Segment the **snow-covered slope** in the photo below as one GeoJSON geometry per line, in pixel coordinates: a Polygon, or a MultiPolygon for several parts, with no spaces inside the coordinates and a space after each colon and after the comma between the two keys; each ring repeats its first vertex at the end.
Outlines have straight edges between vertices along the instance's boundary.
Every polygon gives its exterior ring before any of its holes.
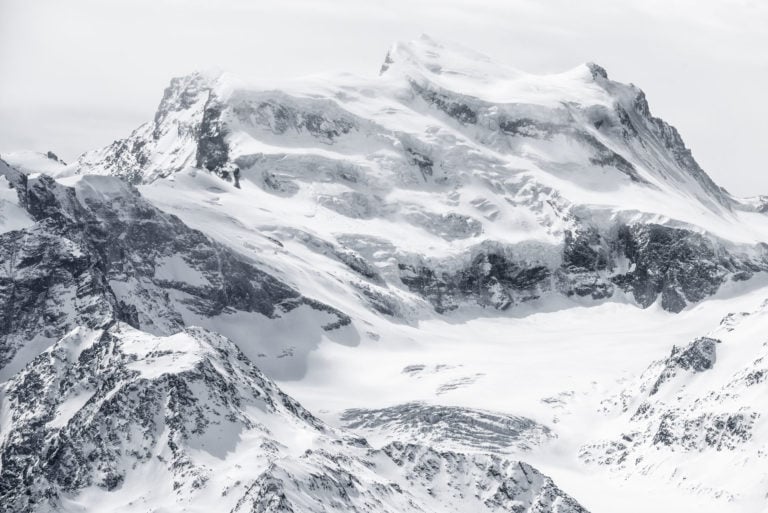
{"type": "Polygon", "coordinates": [[[0,157],[7,163],[17,169],[29,173],[42,173],[55,175],[65,170],[67,164],[51,151],[44,153],[29,151],[19,151],[0,154],[0,157]]]}
{"type": "Polygon", "coordinates": [[[612,466],[616,471],[629,475],[636,473],[661,476],[695,492],[742,502],[744,510],[757,511],[768,503],[766,488],[768,483],[768,390],[765,385],[768,378],[768,300],[754,311],[729,313],[715,330],[686,344],[674,347],[667,358],[653,363],[636,381],[631,383],[616,397],[604,402],[604,412],[615,426],[611,438],[590,443],[582,447],[581,456],[587,463],[612,466]]]}

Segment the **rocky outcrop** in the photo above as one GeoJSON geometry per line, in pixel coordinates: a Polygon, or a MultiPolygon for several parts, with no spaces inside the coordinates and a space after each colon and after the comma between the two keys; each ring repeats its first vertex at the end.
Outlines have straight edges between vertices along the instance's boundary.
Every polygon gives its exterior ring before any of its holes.
{"type": "Polygon", "coordinates": [[[624,290],[630,291],[640,306],[647,307],[661,297],[661,306],[667,310],[679,313],[687,304],[698,302],[715,293],[728,276],[736,276],[740,273],[751,273],[767,269],[764,257],[753,261],[730,253],[711,239],[692,231],[651,224],[624,226],[619,231],[616,242],[619,250],[632,265],[631,270],[613,277],[613,281],[624,290]]]}
{"type": "Polygon", "coordinates": [[[202,120],[200,124],[197,142],[196,161],[196,167],[217,173],[228,181],[231,177],[226,173],[225,168],[229,160],[229,149],[225,139],[227,129],[221,120],[222,112],[222,106],[215,100],[210,100],[205,104],[202,120]]]}
{"type": "Polygon", "coordinates": [[[401,272],[400,279],[411,291],[416,292],[430,302],[438,313],[442,313],[459,308],[462,304],[474,303],[480,306],[504,310],[515,304],[539,298],[551,273],[549,269],[542,265],[527,266],[502,254],[492,253],[481,253],[473,258],[469,265],[453,272],[439,272],[425,265],[416,267],[401,263],[399,267],[401,272]]]}
{"type": "Polygon", "coordinates": [[[5,263],[0,281],[0,368],[9,363],[17,352],[29,342],[49,343],[76,326],[100,327],[114,319],[153,333],[170,334],[183,328],[190,318],[205,319],[236,311],[257,313],[268,318],[282,315],[302,305],[328,313],[327,327],[350,324],[349,317],[332,308],[301,296],[298,292],[258,268],[256,264],[154,207],[144,200],[137,190],[112,177],[85,177],[73,188],[63,187],[47,176],[30,179],[18,172],[7,170],[20,202],[35,222],[30,228],[0,234],[0,255],[5,263]]]}
{"type": "Polygon", "coordinates": [[[439,313],[453,310],[464,304],[475,304],[500,310],[553,293],[601,299],[610,298],[618,288],[630,294],[640,307],[646,308],[658,301],[665,310],[677,312],[714,294],[727,279],[739,280],[768,269],[768,260],[763,250],[752,257],[732,251],[716,240],[689,230],[653,224],[622,225],[603,233],[592,227],[565,232],[562,246],[542,246],[538,252],[525,247],[484,244],[474,248],[471,259],[420,260],[416,265],[407,261],[399,264],[400,278],[403,284],[429,301],[439,313]]]}
{"type": "Polygon", "coordinates": [[[737,498],[734,489],[749,491],[751,486],[735,487],[724,483],[734,469],[739,469],[748,482],[762,482],[765,463],[764,440],[760,437],[766,417],[764,378],[767,374],[768,349],[762,337],[754,337],[766,326],[766,304],[754,311],[728,315],[717,329],[706,336],[696,338],[687,345],[673,348],[667,357],[651,364],[641,376],[628,384],[620,394],[603,402],[604,411],[616,427],[611,437],[593,441],[580,447],[580,458],[590,464],[603,465],[624,475],[654,473],[668,478],[680,486],[716,497],[737,498]],[[709,467],[706,475],[701,474],[699,467],[702,461],[717,461],[721,464],[709,467]]]}

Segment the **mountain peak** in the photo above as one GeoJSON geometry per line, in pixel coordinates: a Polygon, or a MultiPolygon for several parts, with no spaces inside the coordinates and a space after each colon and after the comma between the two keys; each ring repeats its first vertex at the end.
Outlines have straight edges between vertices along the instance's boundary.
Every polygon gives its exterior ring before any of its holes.
{"type": "Polygon", "coordinates": [[[504,77],[508,78],[521,75],[519,71],[494,61],[486,55],[452,42],[440,41],[426,34],[422,34],[415,40],[396,42],[390,49],[381,68],[380,74],[389,73],[399,70],[408,75],[415,72],[430,75],[438,75],[464,77],[476,80],[504,77]]]}
{"type": "Polygon", "coordinates": [[[156,116],[175,111],[187,110],[193,107],[195,103],[205,98],[212,92],[218,97],[224,96],[239,85],[240,79],[231,73],[215,68],[204,70],[198,70],[186,75],[172,78],[165,90],[163,97],[158,107],[156,116]]]}
{"type": "MultiPolygon", "coordinates": [[[[154,118],[125,139],[81,157],[75,167],[79,173],[113,174],[136,183],[149,183],[187,168],[206,169],[233,183],[251,178],[269,190],[296,191],[302,188],[266,161],[301,154],[303,159],[333,147],[336,160],[359,163],[360,151],[371,152],[360,175],[371,176],[368,167],[398,180],[461,184],[463,169],[480,176],[489,163],[533,171],[539,184],[555,188],[575,204],[603,204],[620,211],[639,211],[697,225],[703,222],[680,204],[693,204],[717,217],[736,205],[700,168],[675,129],[652,115],[641,89],[609,79],[604,67],[589,61],[559,74],[528,74],[465,47],[423,35],[414,40],[397,42],[388,50],[379,78],[310,79],[281,88],[247,85],[222,72],[198,72],[171,80],[154,118]],[[379,151],[397,156],[392,164],[377,165],[379,151]],[[486,155],[474,163],[477,148],[486,155]],[[415,178],[407,175],[414,166],[419,170],[415,178]]],[[[730,228],[717,233],[733,236],[730,228]]],[[[746,232],[743,239],[751,241],[755,238],[746,232]]]]}

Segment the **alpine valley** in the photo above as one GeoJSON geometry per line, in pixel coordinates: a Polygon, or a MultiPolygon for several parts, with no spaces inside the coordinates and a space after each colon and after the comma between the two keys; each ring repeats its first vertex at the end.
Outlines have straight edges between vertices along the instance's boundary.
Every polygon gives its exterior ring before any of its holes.
{"type": "Polygon", "coordinates": [[[654,115],[641,88],[613,81],[605,69],[592,63],[555,75],[529,75],[461,47],[424,37],[392,46],[377,77],[317,76],[278,83],[246,83],[228,74],[198,73],[170,80],[153,118],[124,138],[65,163],[53,153],[14,152],[0,159],[0,511],[11,513],[75,512],[388,513],[768,513],[768,198],[735,198],[702,171],[676,129],[654,115]]]}

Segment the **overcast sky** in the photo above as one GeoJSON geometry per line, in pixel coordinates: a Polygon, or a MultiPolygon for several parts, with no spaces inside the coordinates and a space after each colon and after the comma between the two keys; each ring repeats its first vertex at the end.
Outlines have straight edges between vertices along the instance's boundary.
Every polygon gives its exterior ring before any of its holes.
{"type": "Polygon", "coordinates": [[[768,144],[768,1],[762,0],[385,0],[304,0],[0,0],[0,152],[18,149],[53,150],[69,161],[85,150],[110,143],[150,119],[170,78],[198,69],[220,68],[247,78],[286,78],[327,71],[340,71],[376,75],[388,47],[396,40],[413,39],[422,33],[460,43],[528,72],[559,72],[591,60],[603,65],[612,79],[635,83],[646,91],[653,113],[676,125],[701,165],[720,183],[737,195],[768,194],[768,167],[765,154],[768,144]]]}

